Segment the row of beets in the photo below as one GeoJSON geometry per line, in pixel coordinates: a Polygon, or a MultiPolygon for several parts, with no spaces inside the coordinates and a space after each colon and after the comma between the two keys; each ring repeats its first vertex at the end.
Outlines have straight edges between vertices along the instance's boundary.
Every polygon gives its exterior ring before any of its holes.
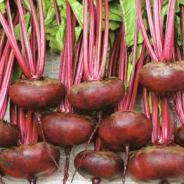
{"type": "MultiPolygon", "coordinates": [[[[21,0],[16,0],[17,12],[12,23],[10,2],[7,0],[7,21],[0,12],[0,20],[4,29],[0,44],[1,70],[2,74],[0,95],[2,95],[0,110],[2,120],[7,107],[8,93],[11,100],[10,115],[12,125],[2,121],[0,128],[0,142],[2,146],[7,147],[17,144],[17,147],[0,150],[0,168],[1,174],[19,178],[25,178],[31,183],[36,183],[37,178],[41,176],[48,176],[58,169],[60,156],[58,148],[52,145],[65,147],[66,158],[63,183],[68,179],[69,157],[72,146],[87,142],[85,150],[76,155],[74,163],[76,170],[85,177],[89,176],[94,184],[99,184],[101,179],[110,180],[115,179],[123,175],[123,183],[127,174],[136,181],[147,182],[155,179],[161,182],[172,180],[183,180],[184,148],[173,144],[174,136],[174,129],[169,111],[168,100],[173,102],[174,110],[182,121],[183,114],[182,93],[177,91],[183,90],[184,71],[182,62],[164,62],[172,60],[174,43],[174,14],[175,0],[169,0],[167,24],[165,31],[165,38],[163,38],[163,25],[156,19],[150,18],[148,27],[153,38],[153,47],[146,33],[141,13],[141,0],[136,0],[138,21],[135,27],[134,45],[132,55],[133,67],[129,81],[127,76],[129,64],[126,56],[128,51],[126,45],[123,22],[111,51],[109,65],[107,61],[109,29],[109,15],[108,0],[94,2],[83,0],[84,12],[84,24],[83,33],[77,43],[75,43],[75,32],[76,18],[72,12],[68,1],[66,1],[66,12],[67,18],[64,48],[61,52],[61,59],[59,80],[43,77],[46,50],[44,16],[42,0],[38,1],[39,15],[38,19],[34,2],[29,0],[32,30],[29,38],[24,18],[26,11],[23,7],[21,0]],[[8,87],[15,56],[23,72],[22,78],[8,87]],[[139,83],[143,86],[143,98],[144,114],[133,110],[135,105],[139,83]],[[136,54],[137,50],[139,29],[141,30],[144,40],[140,57],[137,62],[136,54]],[[14,33],[14,27],[18,22],[20,26],[20,43],[16,39],[14,33]],[[92,139],[95,143],[94,150],[88,150],[88,146],[92,139]],[[125,162],[117,153],[125,150],[125,162]],[[155,145],[140,149],[150,141],[155,145]],[[104,20],[104,31],[102,31],[103,9],[105,13],[104,20]],[[142,68],[143,62],[149,62],[150,58],[155,61],[147,64],[142,68]],[[92,116],[88,117],[83,115],[85,110],[92,116]],[[150,56],[145,57],[146,47],[150,56]],[[132,153],[129,158],[129,151],[141,150],[132,153]],[[148,95],[153,102],[149,105],[148,95]],[[160,30],[160,37],[155,33],[160,30]],[[128,88],[124,88],[128,81],[128,88]],[[115,76],[119,78],[109,78],[115,76]],[[113,113],[109,113],[109,108],[113,113]],[[90,18],[88,21],[88,13],[90,18]]],[[[157,18],[161,11],[160,1],[154,1],[153,10],[150,7],[149,0],[146,4],[147,14],[152,15],[152,10],[157,18]]],[[[53,0],[58,25],[62,24],[56,0],[53,0]]],[[[182,133],[182,128],[177,138],[181,143],[182,133]]]]}

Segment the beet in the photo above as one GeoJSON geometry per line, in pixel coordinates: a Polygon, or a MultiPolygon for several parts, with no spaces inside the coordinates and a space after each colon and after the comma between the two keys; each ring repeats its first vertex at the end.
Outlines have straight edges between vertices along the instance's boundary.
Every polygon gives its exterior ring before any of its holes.
{"type": "Polygon", "coordinates": [[[147,143],[151,136],[152,128],[152,124],[148,118],[142,113],[133,111],[125,111],[123,112],[117,112],[111,115],[103,120],[102,121],[99,128],[99,135],[102,140],[105,144],[106,145],[114,145],[115,148],[118,148],[118,145],[122,145],[122,147],[124,147],[129,144],[131,149],[136,149],[141,147],[147,143]]]}
{"type": "Polygon", "coordinates": [[[77,145],[83,143],[88,140],[90,135],[93,129],[93,125],[90,121],[89,119],[83,117],[76,114],[70,113],[62,113],[54,112],[47,115],[42,118],[43,128],[44,134],[47,140],[52,143],[56,145],[65,146],[70,146],[77,145]]]}
{"type": "Polygon", "coordinates": [[[183,147],[184,147],[184,128],[182,127],[181,127],[177,129],[175,136],[175,143],[183,147]]]}
{"type": "Polygon", "coordinates": [[[140,82],[143,86],[159,95],[165,95],[170,94],[177,91],[184,90],[184,62],[177,62],[169,63],[157,62],[153,63],[153,62],[145,65],[140,73],[140,82]]]}
{"type": "Polygon", "coordinates": [[[23,79],[19,80],[14,84],[10,86],[9,90],[9,94],[12,101],[17,105],[24,108],[35,109],[43,108],[46,107],[55,106],[59,104],[63,96],[65,91],[64,89],[64,85],[59,82],[58,80],[49,78],[43,78],[45,79],[36,80],[32,80],[28,79],[24,80],[23,79]]]}
{"type": "Polygon", "coordinates": [[[17,142],[19,137],[19,132],[17,126],[6,122],[4,121],[0,121],[0,146],[3,147],[7,147],[11,146],[16,145],[17,142]]]}
{"type": "Polygon", "coordinates": [[[90,178],[90,179],[99,180],[100,178],[108,180],[112,180],[117,178],[120,177],[121,173],[123,169],[123,162],[120,157],[116,154],[112,152],[108,151],[95,151],[90,150],[86,151],[83,151],[79,153],[76,157],[74,161],[74,164],[77,170],[82,176],[86,177],[86,176],[90,178]]]}
{"type": "Polygon", "coordinates": [[[159,181],[157,182],[168,181],[183,182],[184,180],[183,176],[184,174],[184,148],[177,146],[173,145],[169,146],[160,145],[162,146],[152,146],[141,149],[130,158],[128,166],[128,176],[129,176],[134,180],[138,182],[144,182],[159,181]]]}
{"type": "Polygon", "coordinates": [[[56,164],[54,163],[53,158],[57,164],[58,162],[59,164],[60,154],[59,150],[55,147],[47,143],[36,143],[38,144],[28,145],[22,145],[18,147],[13,147],[9,149],[5,149],[0,152],[0,165],[1,169],[6,175],[17,178],[24,178],[30,180],[28,181],[32,181],[36,179],[41,176],[46,176],[50,175],[57,170],[56,164]]]}
{"type": "Polygon", "coordinates": [[[107,107],[112,106],[116,104],[121,100],[124,95],[124,86],[122,81],[118,79],[113,78],[111,79],[100,81],[91,81],[82,83],[78,85],[74,85],[69,91],[68,96],[68,98],[70,102],[73,106],[83,110],[100,110],[107,107]]]}

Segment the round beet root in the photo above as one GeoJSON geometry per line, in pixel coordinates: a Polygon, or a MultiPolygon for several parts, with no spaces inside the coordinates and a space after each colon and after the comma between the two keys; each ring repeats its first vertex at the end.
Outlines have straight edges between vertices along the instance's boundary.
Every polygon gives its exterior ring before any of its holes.
{"type": "Polygon", "coordinates": [[[0,146],[3,147],[7,147],[11,146],[16,145],[17,142],[19,137],[19,133],[18,129],[15,125],[8,123],[4,121],[0,121],[0,146]]]}
{"type": "Polygon", "coordinates": [[[54,163],[53,158],[57,164],[58,163],[59,163],[60,154],[59,150],[55,147],[49,144],[45,143],[36,143],[38,144],[30,145],[22,145],[18,147],[13,147],[9,149],[5,149],[0,152],[0,166],[3,172],[4,173],[9,176],[17,178],[24,178],[29,180],[30,181],[36,179],[41,176],[46,176],[50,175],[57,170],[56,164],[54,163]]]}
{"type": "Polygon", "coordinates": [[[80,144],[88,140],[89,136],[90,136],[93,129],[93,124],[88,119],[73,113],[61,113],[55,112],[47,115],[42,118],[43,128],[44,134],[47,140],[52,143],[57,145],[64,146],[71,146],[80,144]]]}
{"type": "Polygon", "coordinates": [[[175,136],[175,143],[183,147],[184,147],[184,128],[182,127],[181,127],[177,129],[175,136]]]}
{"type": "Polygon", "coordinates": [[[121,174],[123,169],[123,162],[120,157],[116,154],[112,152],[106,151],[81,151],[76,157],[74,161],[74,164],[77,170],[81,175],[85,177],[87,176],[92,179],[95,178],[100,178],[108,180],[112,180],[117,178],[120,177],[121,174]]]}
{"type": "Polygon", "coordinates": [[[48,78],[43,78],[45,79],[35,80],[27,80],[29,79],[23,80],[19,80],[14,84],[10,86],[9,90],[9,94],[12,101],[19,106],[24,108],[35,109],[36,109],[55,106],[59,104],[65,92],[64,87],[65,86],[58,81],[59,80],[48,78]]]}
{"type": "Polygon", "coordinates": [[[105,144],[106,145],[116,145],[116,148],[118,145],[122,145],[122,147],[129,145],[131,149],[136,149],[141,147],[147,143],[151,136],[152,128],[152,124],[148,118],[142,113],[133,111],[126,111],[122,112],[117,112],[111,115],[103,120],[102,121],[99,128],[99,135],[102,140],[105,144]]]}
{"type": "Polygon", "coordinates": [[[134,180],[138,182],[144,182],[159,181],[157,182],[168,181],[183,182],[184,180],[183,175],[184,177],[184,148],[177,146],[171,145],[173,146],[165,146],[161,145],[163,146],[151,146],[140,150],[134,155],[130,158],[128,165],[128,175],[134,180]]]}
{"type": "Polygon", "coordinates": [[[162,95],[166,95],[180,90],[184,90],[184,62],[178,62],[168,63],[159,62],[155,63],[149,63],[145,65],[140,73],[140,83],[145,87],[151,91],[155,92],[157,94],[162,95]]]}
{"type": "Polygon", "coordinates": [[[123,82],[120,80],[113,78],[115,79],[111,79],[100,81],[95,81],[85,82],[78,85],[74,85],[70,90],[68,94],[68,98],[71,104],[75,107],[85,110],[100,110],[107,107],[112,106],[116,104],[121,100],[124,95],[124,89],[123,82]]]}

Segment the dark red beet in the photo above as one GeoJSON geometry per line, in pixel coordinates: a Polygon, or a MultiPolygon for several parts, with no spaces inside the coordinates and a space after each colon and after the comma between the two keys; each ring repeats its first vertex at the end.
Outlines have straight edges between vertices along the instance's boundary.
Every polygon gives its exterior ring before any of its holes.
{"type": "Polygon", "coordinates": [[[93,129],[93,125],[90,121],[89,119],[83,117],[76,114],[70,113],[61,113],[55,112],[47,115],[42,118],[43,128],[44,134],[47,140],[52,143],[57,145],[64,146],[70,146],[77,145],[83,143],[88,140],[91,133],[93,129]]]}
{"type": "Polygon", "coordinates": [[[75,107],[85,110],[100,110],[107,107],[112,106],[116,104],[121,100],[124,95],[124,86],[122,81],[114,78],[110,79],[101,81],[95,81],[85,82],[78,85],[74,85],[70,90],[68,94],[68,98],[71,104],[75,107]]]}
{"type": "Polygon", "coordinates": [[[159,182],[166,181],[170,182],[171,181],[179,182],[184,181],[184,166],[183,168],[184,162],[184,148],[177,146],[171,145],[173,146],[165,146],[161,145],[163,146],[152,146],[144,148],[140,150],[134,155],[130,158],[128,165],[128,176],[129,176],[134,180],[138,182],[149,182],[154,181],[154,182],[158,181],[159,182]]]}
{"type": "Polygon", "coordinates": [[[175,143],[180,145],[180,146],[184,147],[184,128],[182,127],[181,127],[177,129],[175,136],[175,143]]]}
{"type": "Polygon", "coordinates": [[[55,106],[59,104],[61,100],[64,95],[65,90],[64,89],[64,85],[59,82],[58,80],[49,78],[43,78],[45,79],[35,80],[27,80],[29,79],[23,80],[19,80],[14,84],[10,86],[9,90],[9,94],[12,101],[19,106],[25,108],[33,109],[37,109],[46,107],[55,106]]]}
{"type": "Polygon", "coordinates": [[[121,175],[123,168],[123,162],[120,157],[116,154],[112,152],[106,151],[81,151],[76,157],[74,161],[74,164],[77,170],[82,176],[86,177],[86,176],[92,179],[99,180],[97,179],[103,178],[101,179],[112,180],[117,178],[121,175]]]}
{"type": "Polygon", "coordinates": [[[152,91],[160,95],[164,95],[172,93],[180,90],[184,90],[184,62],[180,62],[166,63],[161,62],[153,63],[153,62],[145,65],[140,73],[140,83],[145,87],[151,91],[152,91]]]}
{"type": "Polygon", "coordinates": [[[13,147],[9,149],[5,149],[0,152],[0,166],[3,172],[4,173],[12,177],[19,178],[24,178],[29,180],[30,181],[36,179],[41,176],[46,176],[50,175],[57,170],[56,164],[54,163],[53,158],[57,164],[58,162],[59,164],[60,154],[59,150],[55,147],[47,143],[36,143],[38,144],[30,145],[22,145],[18,147],[13,147]]]}
{"type": "Polygon", "coordinates": [[[104,119],[100,125],[99,130],[99,135],[103,142],[107,145],[114,145],[115,148],[118,148],[118,144],[124,147],[129,144],[131,149],[136,149],[141,147],[147,143],[151,136],[152,129],[152,125],[150,121],[143,113],[132,111],[125,111],[123,112],[117,112],[108,117],[104,119]]]}
{"type": "Polygon", "coordinates": [[[19,137],[19,133],[18,129],[15,125],[8,123],[4,121],[0,121],[0,146],[4,147],[8,147],[11,146],[16,145],[17,142],[19,137]]]}

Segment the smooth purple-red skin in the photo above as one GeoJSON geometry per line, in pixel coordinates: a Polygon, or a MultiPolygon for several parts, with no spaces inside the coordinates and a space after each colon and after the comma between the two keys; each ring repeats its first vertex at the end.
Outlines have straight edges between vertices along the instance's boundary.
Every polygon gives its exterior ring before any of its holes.
{"type": "Polygon", "coordinates": [[[42,118],[42,122],[44,134],[47,140],[48,141],[56,145],[65,146],[71,146],[80,144],[86,142],[89,138],[93,130],[93,125],[90,120],[82,116],[76,114],[70,113],[64,113],[54,112],[47,115],[42,118]]]}
{"type": "Polygon", "coordinates": [[[129,159],[128,168],[128,176],[134,180],[138,182],[153,182],[172,181],[179,182],[184,181],[184,148],[175,145],[167,146],[161,145],[163,146],[152,146],[144,148],[140,150],[134,155],[129,159]]]}
{"type": "Polygon", "coordinates": [[[175,143],[183,147],[184,147],[184,128],[183,127],[179,127],[181,128],[178,128],[175,134],[175,143]]]}
{"type": "Polygon", "coordinates": [[[159,95],[167,95],[177,91],[184,90],[184,62],[162,63],[164,62],[152,62],[147,64],[142,68],[142,69],[140,73],[140,82],[143,86],[149,90],[154,92],[159,95]]]}
{"type": "Polygon", "coordinates": [[[76,85],[75,85],[69,90],[68,94],[68,98],[70,102],[73,106],[82,110],[101,110],[110,106],[114,106],[115,105],[123,98],[124,94],[124,86],[122,81],[118,79],[113,78],[113,79],[104,80],[100,81],[94,81],[84,82],[80,84],[76,85]]]}
{"type": "Polygon", "coordinates": [[[122,112],[116,112],[112,114],[108,117],[102,120],[102,121],[99,127],[99,136],[104,143],[108,146],[109,145],[113,145],[108,147],[110,148],[113,147],[117,148],[122,146],[123,148],[127,145],[129,145],[132,150],[137,149],[145,145],[149,140],[151,136],[152,130],[152,124],[150,120],[142,113],[134,111],[126,111],[122,112]]]}
{"type": "Polygon", "coordinates": [[[120,177],[123,170],[123,162],[121,158],[116,154],[112,152],[108,151],[95,151],[89,150],[87,151],[83,151],[76,155],[74,162],[75,167],[80,174],[85,177],[87,177],[91,179],[95,178],[99,178],[108,180],[112,180],[117,178],[120,177]]]}
{"type": "Polygon", "coordinates": [[[36,143],[38,144],[28,145],[22,145],[18,147],[14,147],[7,149],[2,150],[0,153],[0,167],[3,172],[4,173],[9,176],[17,178],[24,178],[30,181],[39,178],[37,177],[48,176],[55,172],[57,168],[53,160],[54,159],[57,164],[59,164],[60,154],[59,150],[55,147],[47,143],[36,143]]]}
{"type": "Polygon", "coordinates": [[[0,146],[3,147],[8,147],[16,145],[17,142],[19,138],[19,132],[17,126],[14,125],[6,122],[4,121],[0,121],[0,146]]]}
{"type": "Polygon", "coordinates": [[[24,80],[19,80],[15,83],[10,86],[9,91],[9,95],[11,99],[14,103],[15,104],[21,107],[31,109],[37,109],[49,107],[53,107],[58,105],[62,99],[65,93],[64,85],[57,80],[55,79],[47,78],[43,78],[45,79],[36,80],[32,80],[28,79],[24,80]]]}

